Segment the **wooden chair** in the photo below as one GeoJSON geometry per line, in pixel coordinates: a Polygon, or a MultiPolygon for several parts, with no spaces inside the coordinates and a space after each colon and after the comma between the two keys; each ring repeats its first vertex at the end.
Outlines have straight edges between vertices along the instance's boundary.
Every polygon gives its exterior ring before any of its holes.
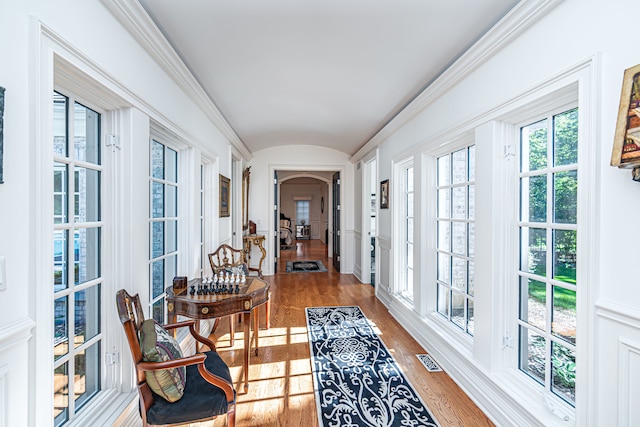
{"type": "MultiPolygon", "coordinates": [[[[248,276],[248,267],[244,250],[234,248],[226,244],[222,244],[212,253],[208,254],[209,259],[213,274],[217,274],[221,271],[226,271],[230,269],[239,268],[243,270],[248,276]]],[[[265,317],[266,321],[266,328],[269,329],[270,325],[270,297],[265,304],[266,313],[265,317]]],[[[230,316],[230,345],[234,346],[234,316],[230,316]]],[[[213,328],[217,327],[217,320],[213,328]]],[[[257,330],[254,332],[257,334],[257,330]]]]}
{"type": "Polygon", "coordinates": [[[123,289],[116,293],[116,302],[119,316],[124,329],[135,365],[141,415],[144,426],[171,426],[211,420],[226,413],[227,417],[227,426],[235,427],[235,418],[236,396],[228,367],[216,351],[214,343],[196,332],[194,320],[164,325],[164,329],[171,330],[182,327],[188,327],[191,334],[197,341],[209,347],[210,351],[163,362],[144,362],[139,340],[139,333],[144,321],[143,311],[138,294],[131,296],[123,289]],[[153,392],[146,381],[146,372],[173,368],[186,366],[186,383],[183,396],[172,404],[153,392]]]}

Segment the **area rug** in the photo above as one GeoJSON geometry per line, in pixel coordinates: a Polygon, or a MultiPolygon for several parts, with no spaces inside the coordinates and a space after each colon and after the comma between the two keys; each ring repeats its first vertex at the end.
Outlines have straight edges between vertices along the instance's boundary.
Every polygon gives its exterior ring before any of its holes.
{"type": "Polygon", "coordinates": [[[297,245],[281,245],[280,248],[281,251],[296,250],[297,250],[297,245]]]}
{"type": "Polygon", "coordinates": [[[306,260],[302,261],[287,261],[286,266],[286,272],[327,272],[326,268],[321,261],[317,260],[306,260]]]}
{"type": "Polygon", "coordinates": [[[321,427],[354,426],[380,427],[421,426],[434,427],[438,425],[426,406],[397,365],[384,344],[374,331],[358,306],[343,306],[339,307],[314,307],[306,308],[306,314],[311,356],[313,376],[319,423],[321,427]]]}

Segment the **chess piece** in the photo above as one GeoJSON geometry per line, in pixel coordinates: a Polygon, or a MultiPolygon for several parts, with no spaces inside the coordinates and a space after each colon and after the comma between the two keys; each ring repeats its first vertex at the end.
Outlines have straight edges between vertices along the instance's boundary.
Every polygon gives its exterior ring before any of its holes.
{"type": "Polygon", "coordinates": [[[190,294],[193,295],[196,293],[195,286],[196,285],[192,285],[191,287],[190,294]]]}

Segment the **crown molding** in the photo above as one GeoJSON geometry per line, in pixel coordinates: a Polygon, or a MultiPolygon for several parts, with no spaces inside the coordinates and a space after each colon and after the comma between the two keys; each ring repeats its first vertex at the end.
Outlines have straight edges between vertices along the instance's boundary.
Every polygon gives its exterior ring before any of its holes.
{"type": "Polygon", "coordinates": [[[501,49],[520,35],[528,28],[541,19],[564,0],[522,0],[436,79],[410,102],[354,154],[350,159],[354,163],[383,142],[392,134],[455,86],[481,65],[486,62],[501,49]]]}
{"type": "Polygon", "coordinates": [[[212,101],[157,26],[137,0],[100,0],[123,26],[155,60],[161,67],[192,100],[197,104],[231,144],[247,161],[253,157],[251,153],[212,101]]]}

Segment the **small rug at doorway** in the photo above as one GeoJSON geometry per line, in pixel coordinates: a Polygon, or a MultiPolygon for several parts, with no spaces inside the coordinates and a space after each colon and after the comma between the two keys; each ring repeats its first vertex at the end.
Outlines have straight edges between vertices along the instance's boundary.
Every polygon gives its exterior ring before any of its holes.
{"type": "Polygon", "coordinates": [[[429,354],[417,354],[416,356],[429,372],[440,372],[443,370],[442,369],[429,354]]]}
{"type": "Polygon", "coordinates": [[[281,251],[296,250],[297,250],[297,245],[281,245],[280,248],[281,251]]]}
{"type": "Polygon", "coordinates": [[[321,261],[317,260],[306,260],[302,261],[287,261],[286,266],[286,272],[327,272],[326,268],[321,261]]]}
{"type": "Polygon", "coordinates": [[[314,388],[320,427],[341,426],[364,426],[371,427],[386,426],[390,427],[413,426],[435,427],[439,425],[398,366],[382,341],[374,331],[369,321],[358,306],[341,306],[337,307],[306,307],[306,315],[310,348],[314,388]]]}

